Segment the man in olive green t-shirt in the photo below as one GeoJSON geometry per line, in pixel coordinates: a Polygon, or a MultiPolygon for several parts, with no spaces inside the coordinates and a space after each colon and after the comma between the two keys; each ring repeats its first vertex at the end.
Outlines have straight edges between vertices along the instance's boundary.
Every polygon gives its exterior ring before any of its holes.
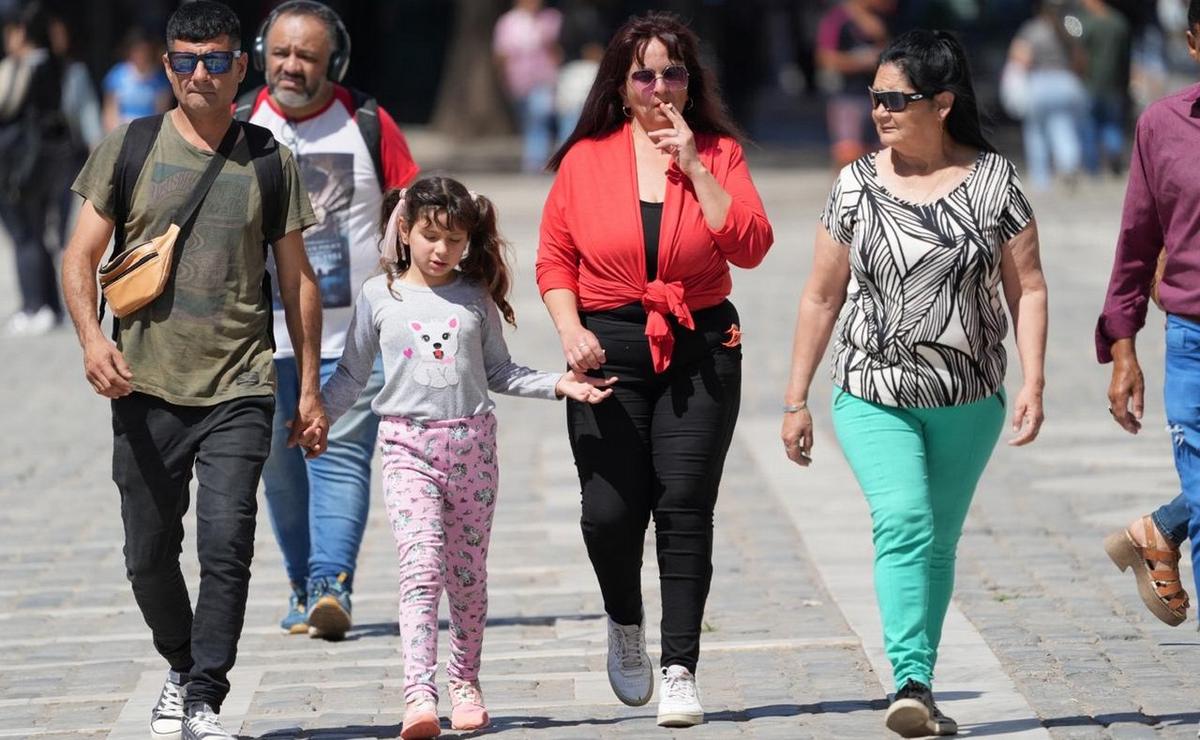
{"type": "MultiPolygon", "coordinates": [[[[96,316],[96,270],[113,232],[117,209],[114,171],[127,126],[105,138],[84,167],[72,188],[86,199],[62,263],[67,303],[83,350],[85,374],[97,393],[112,400],[114,439],[113,477],[120,491],[127,571],[137,603],[170,670],[150,719],[152,738],[227,738],[218,719],[243,622],[254,537],[257,487],[271,438],[275,380],[270,335],[272,308],[264,289],[264,213],[281,213],[283,235],[272,244],[280,291],[299,368],[301,391],[291,435],[314,455],[324,450],[328,425],[319,397],[321,299],[300,232],[316,221],[291,153],[280,146],[282,203],[265,204],[244,128],[190,225],[185,225],[175,249],[175,269],[163,293],[149,305],[120,319],[115,344],[104,335],[96,316]],[[196,541],[202,573],[194,613],[178,563],[193,467],[198,481],[196,541]]],[[[127,246],[138,245],[166,231],[232,124],[231,105],[246,70],[237,17],[222,3],[198,0],[181,5],[168,22],[165,67],[180,107],[166,114],[133,190],[123,223],[127,246]]]]}

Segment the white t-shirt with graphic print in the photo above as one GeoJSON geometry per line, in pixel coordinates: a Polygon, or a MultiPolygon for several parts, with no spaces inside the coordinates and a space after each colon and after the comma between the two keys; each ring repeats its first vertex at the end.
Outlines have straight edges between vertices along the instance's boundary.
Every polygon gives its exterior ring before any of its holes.
{"type": "MultiPolygon", "coordinates": [[[[334,96],[323,110],[302,119],[288,119],[271,100],[265,88],[259,93],[249,121],[267,128],[292,151],[318,222],[304,233],[305,248],[321,289],[323,307],[322,358],[338,358],[342,353],[355,299],[364,281],[378,271],[382,193],[372,157],[354,119],[352,98],[349,90],[336,85],[334,96]]],[[[380,107],[381,151],[386,187],[400,187],[411,181],[419,170],[395,121],[380,107]]],[[[294,353],[276,288],[274,322],[277,358],[293,357],[294,353]]]]}

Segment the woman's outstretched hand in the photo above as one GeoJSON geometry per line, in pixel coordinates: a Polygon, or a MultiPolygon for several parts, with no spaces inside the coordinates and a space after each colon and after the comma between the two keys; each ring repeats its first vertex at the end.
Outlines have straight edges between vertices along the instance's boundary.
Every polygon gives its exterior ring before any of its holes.
{"type": "Polygon", "coordinates": [[[580,402],[596,404],[608,398],[612,393],[612,385],[618,381],[618,377],[596,378],[585,375],[575,370],[571,370],[561,376],[555,387],[556,392],[560,397],[564,396],[580,402]]]}

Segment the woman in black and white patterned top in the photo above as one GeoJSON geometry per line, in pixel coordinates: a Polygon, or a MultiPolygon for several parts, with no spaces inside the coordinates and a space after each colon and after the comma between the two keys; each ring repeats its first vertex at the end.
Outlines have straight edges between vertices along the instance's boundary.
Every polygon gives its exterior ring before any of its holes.
{"type": "Polygon", "coordinates": [[[952,593],[956,547],[974,490],[1000,434],[1006,409],[1004,337],[1012,314],[1024,382],[1013,404],[1013,446],[1031,443],[1041,427],[1047,305],[1034,218],[1014,168],[983,136],[965,54],[957,40],[944,32],[914,31],[900,37],[884,52],[871,89],[874,119],[884,150],[853,162],[840,172],[820,220],[812,270],[801,300],[782,434],[788,457],[804,467],[809,464],[814,433],[806,399],[815,370],[833,334],[834,426],[840,443],[870,505],[876,554],[875,581],[897,692],[887,714],[887,726],[905,737],[955,733],[957,725],[935,707],[931,688],[942,624],[952,593]]]}

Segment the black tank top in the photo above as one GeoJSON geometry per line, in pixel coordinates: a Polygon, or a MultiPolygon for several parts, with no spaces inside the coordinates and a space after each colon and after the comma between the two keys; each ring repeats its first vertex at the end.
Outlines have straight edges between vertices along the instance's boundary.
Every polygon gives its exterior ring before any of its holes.
{"type": "Polygon", "coordinates": [[[658,248],[663,208],[663,203],[653,203],[645,201],[640,201],[645,251],[647,282],[654,281],[657,277],[658,248]]]}

